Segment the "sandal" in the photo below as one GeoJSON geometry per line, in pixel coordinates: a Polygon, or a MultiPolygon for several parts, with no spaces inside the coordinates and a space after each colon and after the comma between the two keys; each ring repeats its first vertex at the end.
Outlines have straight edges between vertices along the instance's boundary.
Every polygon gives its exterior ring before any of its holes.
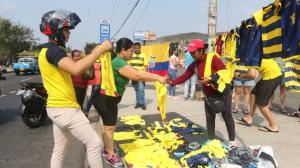
{"type": "Polygon", "coordinates": [[[244,114],[249,114],[249,109],[247,108],[246,107],[243,111],[244,114]]]}
{"type": "Polygon", "coordinates": [[[280,113],[284,113],[284,114],[288,112],[284,109],[280,109],[279,111],[280,113]]]}
{"type": "Polygon", "coordinates": [[[278,133],[280,131],[278,130],[274,130],[271,128],[267,126],[262,126],[264,127],[261,127],[258,129],[259,131],[268,132],[278,133]]]}
{"type": "Polygon", "coordinates": [[[235,109],[233,107],[232,112],[233,113],[238,113],[239,110],[237,109],[239,108],[235,109]]]}
{"type": "Polygon", "coordinates": [[[240,123],[240,124],[250,127],[252,126],[252,123],[248,123],[243,117],[241,118],[236,119],[241,122],[240,123]]]}
{"type": "Polygon", "coordinates": [[[300,112],[298,111],[299,112],[294,112],[286,114],[289,116],[296,117],[300,117],[300,112]]]}

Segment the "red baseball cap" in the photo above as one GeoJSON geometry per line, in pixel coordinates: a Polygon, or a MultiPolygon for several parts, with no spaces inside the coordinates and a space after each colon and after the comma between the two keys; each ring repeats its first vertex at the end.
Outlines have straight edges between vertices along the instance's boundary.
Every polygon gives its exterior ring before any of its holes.
{"type": "Polygon", "coordinates": [[[201,39],[194,39],[196,40],[192,40],[188,45],[188,50],[189,52],[193,52],[197,50],[197,49],[201,49],[204,48],[204,41],[201,39]]]}

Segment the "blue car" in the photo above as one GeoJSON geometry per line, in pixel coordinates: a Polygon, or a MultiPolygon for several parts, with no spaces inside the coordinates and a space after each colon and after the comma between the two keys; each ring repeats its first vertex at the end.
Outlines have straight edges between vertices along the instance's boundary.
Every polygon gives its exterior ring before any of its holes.
{"type": "Polygon", "coordinates": [[[27,74],[31,73],[29,74],[39,73],[39,66],[36,58],[20,58],[17,63],[14,63],[13,65],[13,69],[16,75],[19,75],[20,73],[21,72],[25,72],[23,73],[27,74]]]}

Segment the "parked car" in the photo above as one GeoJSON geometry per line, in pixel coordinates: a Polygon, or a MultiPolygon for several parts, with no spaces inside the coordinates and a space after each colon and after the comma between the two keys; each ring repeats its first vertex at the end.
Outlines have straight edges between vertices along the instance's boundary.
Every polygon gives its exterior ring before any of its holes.
{"type": "Polygon", "coordinates": [[[17,63],[14,63],[13,65],[13,69],[16,75],[19,75],[21,71],[22,72],[23,72],[27,74],[32,73],[30,74],[39,73],[39,68],[38,63],[36,58],[20,58],[17,63]]]}
{"type": "Polygon", "coordinates": [[[0,69],[0,70],[3,74],[8,72],[7,67],[3,65],[2,65],[0,69]]]}

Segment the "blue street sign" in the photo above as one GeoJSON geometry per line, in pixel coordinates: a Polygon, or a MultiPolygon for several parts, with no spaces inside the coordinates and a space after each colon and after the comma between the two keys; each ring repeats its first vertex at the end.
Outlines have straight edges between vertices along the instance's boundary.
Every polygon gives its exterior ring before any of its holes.
{"type": "Polygon", "coordinates": [[[110,25],[108,24],[100,24],[100,43],[102,43],[105,41],[103,40],[110,39],[110,25]]]}
{"type": "Polygon", "coordinates": [[[142,31],[135,31],[133,34],[133,40],[137,42],[143,42],[144,38],[144,32],[142,31]]]}

